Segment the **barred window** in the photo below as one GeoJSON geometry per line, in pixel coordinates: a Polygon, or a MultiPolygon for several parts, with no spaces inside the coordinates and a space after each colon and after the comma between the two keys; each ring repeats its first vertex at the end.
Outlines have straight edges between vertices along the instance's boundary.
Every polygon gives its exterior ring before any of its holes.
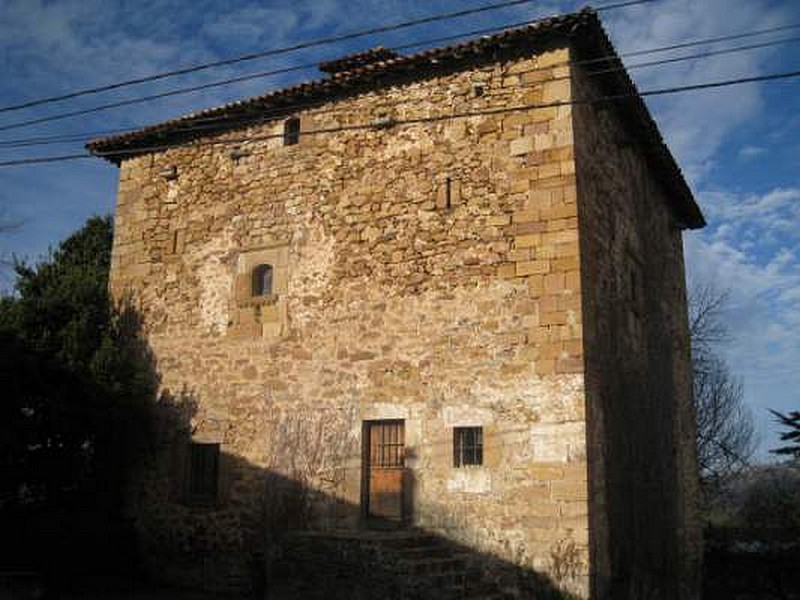
{"type": "Polygon", "coordinates": [[[459,467],[483,464],[483,436],[482,427],[455,427],[453,440],[454,444],[453,448],[454,454],[454,467],[459,467]]]}
{"type": "Polygon", "coordinates": [[[212,443],[197,443],[193,442],[190,444],[188,494],[188,502],[199,504],[213,504],[217,502],[219,457],[220,444],[212,443]]]}
{"type": "Polygon", "coordinates": [[[252,272],[252,296],[267,296],[272,294],[273,282],[273,267],[268,264],[262,264],[255,267],[252,272]]]}
{"type": "Polygon", "coordinates": [[[290,117],[284,123],[284,144],[285,146],[298,144],[300,135],[300,119],[296,117],[290,117]]]}

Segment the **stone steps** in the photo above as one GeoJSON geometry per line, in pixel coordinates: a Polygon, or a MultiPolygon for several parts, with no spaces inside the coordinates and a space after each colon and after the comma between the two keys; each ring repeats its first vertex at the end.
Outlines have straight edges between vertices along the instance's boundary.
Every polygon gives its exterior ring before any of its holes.
{"type": "Polygon", "coordinates": [[[222,596],[229,596],[233,597],[251,589],[252,583],[252,573],[238,564],[226,564],[217,566],[217,572],[213,579],[213,583],[208,583],[204,586],[207,590],[212,591],[216,594],[222,596]]]}
{"type": "Polygon", "coordinates": [[[300,534],[286,546],[285,566],[277,566],[278,571],[285,570],[286,580],[284,590],[293,590],[286,598],[316,597],[321,591],[324,598],[381,598],[403,600],[513,600],[513,596],[506,595],[496,586],[487,581],[479,570],[471,566],[468,554],[443,538],[414,531],[380,533],[368,532],[325,536],[324,534],[300,534]]]}
{"type": "Polygon", "coordinates": [[[412,559],[404,558],[400,559],[400,568],[412,575],[435,575],[450,572],[464,572],[465,564],[462,559],[449,556],[444,557],[438,556],[433,558],[425,557],[416,557],[412,559]]]}

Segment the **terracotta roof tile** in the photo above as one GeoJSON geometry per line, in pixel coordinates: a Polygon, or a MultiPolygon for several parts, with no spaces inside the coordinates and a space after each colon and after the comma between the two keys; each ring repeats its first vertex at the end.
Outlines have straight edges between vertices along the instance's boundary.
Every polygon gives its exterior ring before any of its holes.
{"type": "Polygon", "coordinates": [[[396,52],[379,46],[369,50],[345,56],[334,60],[319,63],[319,70],[326,73],[335,74],[352,70],[355,68],[377,64],[384,65],[393,63],[393,59],[399,56],[396,52]]]}
{"type": "Polygon", "coordinates": [[[476,64],[494,62],[516,53],[532,52],[554,41],[570,44],[579,60],[609,57],[595,66],[614,72],[599,78],[604,94],[611,96],[630,96],[612,103],[614,108],[624,113],[623,120],[647,151],[648,159],[673,197],[676,209],[686,227],[704,227],[705,221],[677,164],[663,140],[653,119],[622,64],[595,11],[585,9],[578,12],[543,19],[526,26],[452,45],[401,56],[388,49],[378,48],[321,63],[320,69],[330,74],[324,78],[298,84],[257,96],[204,110],[124,134],[92,141],[86,145],[89,151],[118,164],[128,156],[153,152],[153,148],[175,145],[220,132],[246,127],[264,118],[265,110],[274,111],[276,117],[296,111],[300,105],[321,104],[349,95],[389,85],[401,80],[414,80],[442,71],[465,69],[476,64]]]}
{"type": "MultiPolygon", "coordinates": [[[[504,31],[495,35],[482,37],[460,44],[431,49],[371,64],[352,61],[349,70],[336,71],[333,76],[301,83],[264,94],[193,113],[127,133],[91,141],[86,146],[91,152],[117,162],[137,148],[163,144],[173,141],[180,142],[192,137],[207,135],[208,131],[194,131],[194,136],[185,136],[186,128],[211,121],[220,122],[220,130],[246,126],[247,113],[252,114],[267,108],[289,107],[305,96],[313,95],[321,101],[335,99],[337,92],[349,93],[354,84],[371,83],[376,75],[407,74],[412,71],[420,72],[438,65],[458,63],[466,54],[476,57],[491,57],[492,52],[509,46],[511,42],[534,47],[549,38],[567,36],[572,28],[582,23],[597,22],[596,12],[589,10],[544,19],[523,27],[504,31]]],[[[331,62],[347,62],[353,55],[331,62]]]]}

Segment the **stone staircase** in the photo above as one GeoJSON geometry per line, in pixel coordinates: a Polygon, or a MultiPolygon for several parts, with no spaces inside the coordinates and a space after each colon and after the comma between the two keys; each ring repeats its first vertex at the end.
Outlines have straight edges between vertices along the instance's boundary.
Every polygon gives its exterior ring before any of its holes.
{"type": "Polygon", "coordinates": [[[203,589],[222,597],[232,597],[246,593],[251,590],[253,581],[252,570],[240,561],[232,560],[227,561],[223,560],[205,560],[203,567],[203,589]]]}
{"type": "Polygon", "coordinates": [[[291,598],[323,598],[421,600],[514,600],[516,596],[503,590],[485,578],[470,552],[438,536],[412,530],[390,532],[316,533],[293,534],[287,541],[283,557],[274,564],[267,582],[268,597],[283,600],[291,598]]]}

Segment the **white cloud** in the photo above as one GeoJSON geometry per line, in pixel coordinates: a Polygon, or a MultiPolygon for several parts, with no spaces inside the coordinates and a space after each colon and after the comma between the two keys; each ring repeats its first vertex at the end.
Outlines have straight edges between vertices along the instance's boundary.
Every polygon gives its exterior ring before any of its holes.
{"type": "Polygon", "coordinates": [[[224,13],[212,21],[205,22],[201,29],[202,33],[215,41],[225,43],[235,39],[238,45],[249,45],[253,46],[266,42],[272,47],[279,46],[281,42],[296,31],[300,19],[300,15],[288,8],[270,8],[253,5],[246,5],[224,13]]]}
{"type": "MultiPolygon", "coordinates": [[[[483,0],[455,3],[451,0],[415,3],[398,0],[312,0],[278,3],[247,0],[178,2],[151,0],[123,3],[100,0],[0,0],[0,61],[4,66],[0,105],[262,49],[480,4],[483,0]]],[[[800,183],[755,195],[718,188],[698,194],[710,224],[707,230],[687,235],[687,264],[694,278],[714,279],[732,291],[731,319],[737,336],[728,350],[736,370],[745,376],[748,399],[753,405],[786,409],[797,397],[800,356],[796,332],[800,326],[800,239],[800,183]]],[[[104,211],[113,204],[115,173],[98,162],[49,165],[5,174],[0,203],[26,219],[26,234],[13,239],[16,249],[35,254],[61,238],[93,212],[104,211]]],[[[785,14],[791,7],[764,0],[664,0],[601,14],[620,52],[774,26],[795,20],[785,14]]],[[[720,148],[737,129],[763,116],[762,85],[746,86],[659,98],[648,102],[671,149],[695,186],[704,186],[718,161],[720,148]]],[[[550,0],[443,24],[435,24],[211,71],[70,103],[75,108],[231,76],[320,59],[381,43],[389,45],[523,20],[574,8],[579,3],[550,0]]],[[[58,122],[58,126],[19,130],[19,136],[122,127],[152,122],[249,95],[298,79],[294,74],[102,113],[90,118],[58,122]]],[[[779,50],[767,49],[631,71],[641,90],[735,77],[767,71],[779,50]]],[[[741,161],[758,159],[773,144],[796,144],[798,116],[738,153],[741,161]]],[[[25,114],[35,117],[65,108],[58,104],[25,114]]],[[[0,124],[19,119],[21,113],[0,114],[0,124]]],[[[683,56],[703,49],[696,48],[658,56],[683,56]]],[[[626,64],[656,57],[625,58],[626,64]]]]}
{"type": "Polygon", "coordinates": [[[751,216],[759,216],[766,209],[779,208],[788,204],[797,198],[798,190],[794,188],[784,189],[778,188],[761,195],[738,196],[728,193],[703,192],[703,200],[712,208],[720,211],[723,215],[732,217],[751,216]]]}
{"type": "Polygon", "coordinates": [[[738,158],[743,161],[748,161],[753,160],[762,156],[768,152],[766,148],[760,146],[746,145],[741,148],[738,153],[738,158]]]}
{"type": "MultiPolygon", "coordinates": [[[[748,0],[708,0],[702,3],[691,0],[668,0],[642,6],[637,10],[613,12],[608,21],[614,40],[622,54],[629,50],[658,47],[682,42],[771,27],[788,23],[786,11],[763,2],[748,0]]],[[[760,85],[750,84],[660,98],[649,103],[670,147],[690,180],[696,184],[702,183],[717,163],[716,155],[726,137],[737,128],[753,119],[763,107],[760,85]]],[[[668,87],[754,75],[764,71],[778,50],[768,47],[760,50],[730,54],[642,69],[634,69],[631,73],[641,89],[668,87]]],[[[657,58],[694,54],[706,48],[694,48],[659,54],[657,58]]],[[[640,58],[632,58],[625,63],[640,62],[640,58]]],[[[720,48],[719,44],[708,47],[720,48]]],[[[657,57],[648,56],[647,61],[657,57]]]]}

